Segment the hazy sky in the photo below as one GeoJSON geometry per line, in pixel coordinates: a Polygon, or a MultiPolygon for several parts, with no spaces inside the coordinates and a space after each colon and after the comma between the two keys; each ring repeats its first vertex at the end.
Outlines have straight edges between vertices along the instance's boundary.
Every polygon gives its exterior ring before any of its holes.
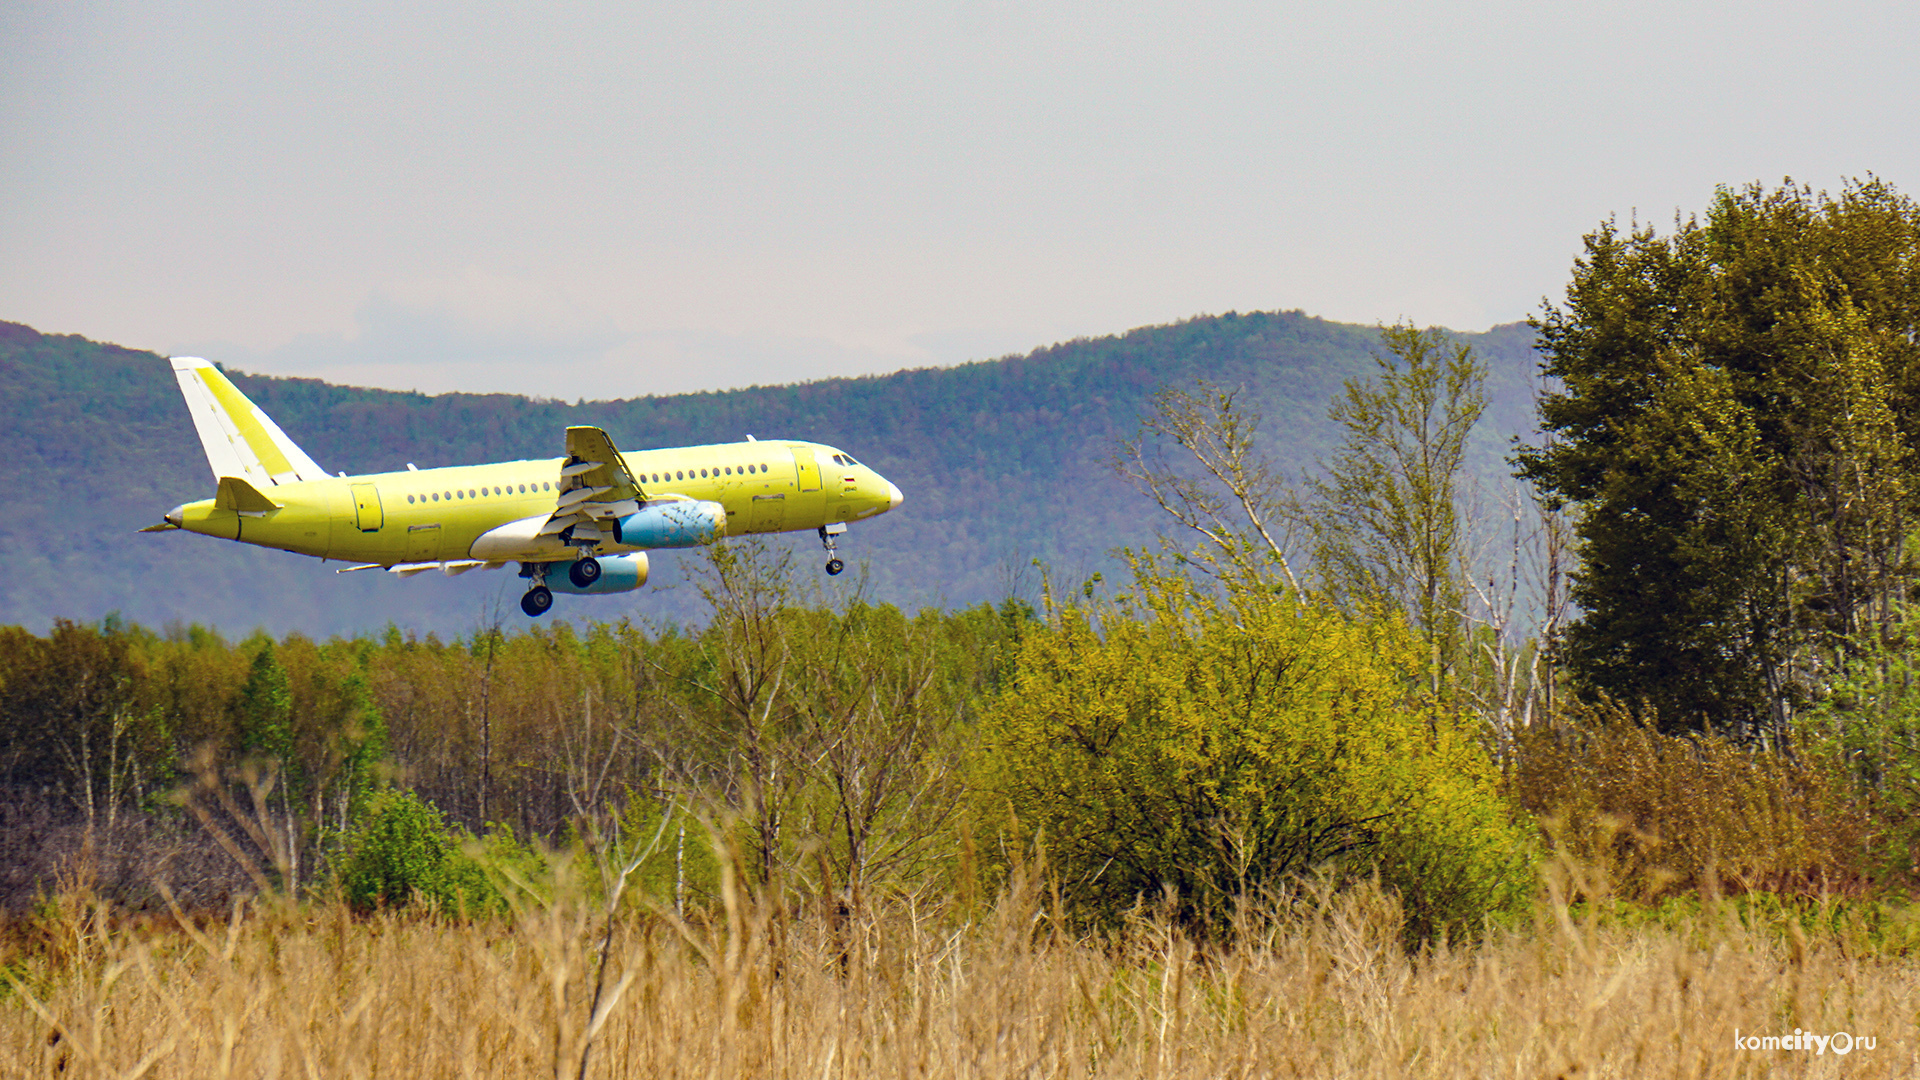
{"type": "Polygon", "coordinates": [[[1471,330],[1523,318],[1563,287],[1581,235],[1612,213],[1660,221],[1704,208],[1716,184],[1794,177],[1827,188],[1870,171],[1920,196],[1920,9],[1893,3],[1271,3],[987,2],[269,3],[6,0],[0,7],[0,319],[264,371],[432,392],[456,389],[607,398],[949,364],[1216,311],[1294,308],[1349,322],[1413,320],[1471,330]]]}

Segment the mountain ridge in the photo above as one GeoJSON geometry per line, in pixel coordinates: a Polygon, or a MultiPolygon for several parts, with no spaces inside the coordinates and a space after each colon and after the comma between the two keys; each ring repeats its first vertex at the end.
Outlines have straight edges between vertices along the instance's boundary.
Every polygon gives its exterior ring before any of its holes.
{"type": "MultiPolygon", "coordinates": [[[[866,563],[871,598],[913,606],[998,600],[1035,557],[1069,577],[1112,568],[1111,550],[1150,542],[1161,524],[1154,509],[1107,468],[1119,439],[1132,435],[1158,387],[1208,381],[1242,388],[1264,417],[1263,448],[1295,476],[1334,445],[1325,407],[1344,379],[1370,374],[1378,330],[1285,311],[1211,315],[959,365],[667,396],[575,402],[500,394],[421,394],[229,371],[234,382],[325,468],[351,473],[557,455],[568,423],[603,426],[622,449],[732,441],[745,436],[810,439],[842,446],[903,487],[907,503],[845,537],[841,552],[856,569],[866,563]]],[[[212,479],[165,359],[151,352],[0,322],[0,409],[10,433],[0,437],[0,480],[25,511],[0,524],[0,548],[13,572],[0,578],[0,621],[42,629],[56,616],[91,621],[112,612],[155,627],[180,623],[322,635],[376,630],[390,623],[424,632],[465,633],[512,610],[520,582],[505,573],[397,580],[377,573],[336,576],[314,559],[178,535],[134,536],[172,505],[210,495],[212,479]]],[[[1531,432],[1532,333],[1523,323],[1456,337],[1474,345],[1489,369],[1490,408],[1474,441],[1473,469],[1499,476],[1510,437],[1531,432]]],[[[692,553],[665,552],[654,560],[663,586],[613,598],[570,598],[559,618],[688,618],[696,609],[682,573],[692,553]]],[[[817,561],[818,542],[802,533],[790,540],[802,565],[817,561]]]]}

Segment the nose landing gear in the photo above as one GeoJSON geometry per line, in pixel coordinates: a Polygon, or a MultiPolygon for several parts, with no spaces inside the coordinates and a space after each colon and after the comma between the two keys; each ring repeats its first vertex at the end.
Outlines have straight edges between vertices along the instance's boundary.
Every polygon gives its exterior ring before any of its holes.
{"type": "Polygon", "coordinates": [[[821,526],[817,531],[829,556],[825,569],[830,576],[838,576],[844,569],[844,563],[836,555],[836,537],[847,530],[847,525],[842,522],[821,526]]]}

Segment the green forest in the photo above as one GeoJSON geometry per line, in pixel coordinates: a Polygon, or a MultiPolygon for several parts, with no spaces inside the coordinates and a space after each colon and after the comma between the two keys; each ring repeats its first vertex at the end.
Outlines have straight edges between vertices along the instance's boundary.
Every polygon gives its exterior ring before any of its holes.
{"type": "MultiPolygon", "coordinates": [[[[1594,869],[1588,900],[1659,902],[1730,893],[1799,900],[1910,897],[1919,857],[1914,510],[1920,399],[1920,206],[1875,180],[1830,195],[1799,187],[1722,189],[1710,213],[1666,232],[1605,222],[1587,237],[1565,298],[1536,318],[1545,383],[1535,435],[1506,451],[1528,488],[1490,499],[1477,480],[1501,387],[1475,339],[1401,324],[1364,334],[1371,358],[1321,398],[1308,467],[1276,452],[1272,428],[1305,426],[1234,380],[1135,366],[1137,413],[1086,389],[1075,365],[1112,365],[1128,338],[948,372],[695,398],[673,423],[634,401],[572,408],[681,441],[741,426],[748,400],[884,399],[895,446],[918,416],[979,407],[1008,379],[1055,378],[1121,431],[1096,457],[1153,526],[1092,573],[1026,549],[1028,583],[972,605],[891,603],[880,579],[830,594],[805,553],[775,542],[721,542],[686,559],[691,620],[493,621],[450,636],[399,627],[329,637],[142,625],[117,615],[0,631],[0,780],[12,793],[4,902],[21,911],[63,874],[123,903],[222,905],[239,893],[339,896],[355,908],[482,912],[561,853],[620,867],[617,881],[655,911],[709,910],[740,888],[809,910],[859,910],[907,897],[989,898],[1040,873],[1055,917],[1082,928],[1119,927],[1148,903],[1199,939],[1233,934],[1249,897],[1280,897],[1304,881],[1374,882],[1397,902],[1407,944],[1470,939],[1529,911],[1549,853],[1594,869]]],[[[318,384],[253,380],[245,386],[291,430],[348,415],[393,441],[314,443],[315,456],[359,469],[406,450],[408,425],[436,415],[474,440],[460,454],[534,445],[565,407],[515,399],[408,402],[318,384]]],[[[1252,326],[1347,331],[1280,315],[1224,318],[1164,330],[1210,343],[1252,326]]],[[[984,457],[1008,434],[1060,421],[1035,414],[955,437],[984,457]]],[[[1036,473],[1065,467],[1029,446],[1036,473]]]]}

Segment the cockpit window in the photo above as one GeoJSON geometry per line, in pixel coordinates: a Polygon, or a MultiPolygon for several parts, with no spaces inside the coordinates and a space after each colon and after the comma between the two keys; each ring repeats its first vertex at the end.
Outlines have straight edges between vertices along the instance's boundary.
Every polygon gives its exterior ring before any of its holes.
{"type": "Polygon", "coordinates": [[[849,455],[842,454],[844,464],[850,466],[858,465],[859,463],[849,455]]]}

